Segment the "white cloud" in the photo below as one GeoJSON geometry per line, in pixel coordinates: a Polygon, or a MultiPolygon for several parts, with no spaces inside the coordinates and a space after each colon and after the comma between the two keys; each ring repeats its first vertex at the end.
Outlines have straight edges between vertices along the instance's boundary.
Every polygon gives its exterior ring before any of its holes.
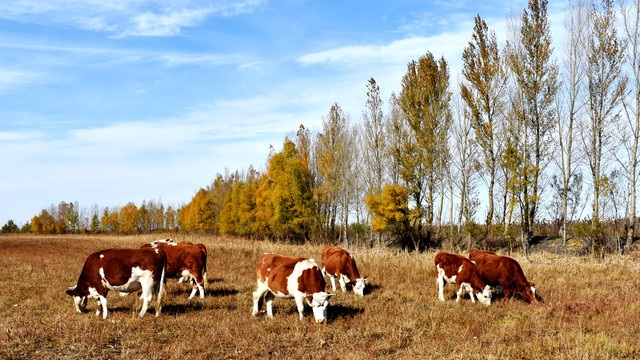
{"type": "Polygon", "coordinates": [[[206,17],[215,15],[225,17],[233,16],[254,11],[262,5],[266,0],[220,0],[213,2],[205,0],[189,0],[173,1],[151,0],[23,0],[19,1],[9,0],[0,2],[0,18],[27,23],[57,23],[75,26],[85,30],[107,32],[119,37],[128,36],[172,36],[179,35],[184,27],[196,26],[203,22],[206,17]]]}

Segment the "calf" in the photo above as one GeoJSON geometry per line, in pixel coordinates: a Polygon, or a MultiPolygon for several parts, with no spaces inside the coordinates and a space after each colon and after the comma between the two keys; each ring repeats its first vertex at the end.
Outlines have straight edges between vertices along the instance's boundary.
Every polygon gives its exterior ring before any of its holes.
{"type": "Polygon", "coordinates": [[[475,266],[470,260],[461,255],[439,252],[435,258],[435,264],[437,275],[436,281],[439,286],[439,299],[445,302],[444,293],[444,288],[446,283],[457,284],[457,297],[456,302],[458,302],[465,292],[469,292],[472,302],[475,302],[474,295],[482,305],[490,305],[491,299],[491,290],[490,286],[486,284],[479,275],[475,266]]]}
{"type": "Polygon", "coordinates": [[[314,260],[310,259],[274,254],[263,254],[257,264],[257,288],[253,295],[253,316],[257,315],[260,309],[260,301],[264,295],[266,303],[268,317],[273,318],[272,304],[275,297],[295,299],[300,319],[303,319],[304,299],[312,308],[316,323],[325,323],[327,318],[327,309],[329,298],[336,294],[328,294],[324,291],[326,283],[314,260]]]}
{"type": "Polygon", "coordinates": [[[107,319],[107,294],[109,290],[127,293],[142,291],[141,297],[144,302],[139,316],[143,318],[154,293],[157,297],[156,316],[160,314],[166,263],[166,257],[164,251],[157,249],[107,249],[91,254],[86,260],[76,285],[67,289],[66,293],[73,297],[77,312],[81,313],[86,312],[87,298],[96,298],[98,305],[97,316],[102,309],[103,319],[107,319]]]}
{"type": "Polygon", "coordinates": [[[172,241],[154,241],[141,247],[161,248],[166,254],[167,259],[166,278],[174,278],[178,277],[190,279],[193,287],[189,299],[192,299],[199,290],[200,298],[204,298],[206,278],[206,268],[207,254],[203,244],[195,245],[188,243],[176,243],[172,241]]]}
{"type": "Polygon", "coordinates": [[[333,290],[335,293],[336,289],[335,279],[338,278],[339,283],[343,292],[346,291],[346,285],[350,283],[354,283],[353,290],[357,295],[363,296],[364,294],[365,283],[368,279],[361,277],[353,257],[348,251],[328,244],[322,252],[322,274],[330,277],[333,290]]]}
{"type": "Polygon", "coordinates": [[[470,260],[474,262],[479,273],[485,282],[493,286],[498,286],[502,287],[505,297],[509,297],[517,293],[521,294],[525,301],[532,303],[537,303],[534,284],[527,281],[520,265],[517,261],[509,257],[501,256],[489,251],[472,249],[469,254],[470,260]]]}

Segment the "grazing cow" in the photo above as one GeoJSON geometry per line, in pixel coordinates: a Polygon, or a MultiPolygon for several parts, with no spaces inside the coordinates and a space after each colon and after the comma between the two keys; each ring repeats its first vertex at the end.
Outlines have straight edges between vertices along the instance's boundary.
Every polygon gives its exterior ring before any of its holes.
{"type": "Polygon", "coordinates": [[[206,248],[200,244],[196,245],[183,243],[178,243],[171,241],[154,241],[141,247],[161,248],[166,254],[167,259],[166,278],[174,278],[179,277],[191,280],[193,289],[188,299],[192,299],[199,290],[200,298],[204,298],[204,288],[206,281],[206,263],[207,257],[206,248]]]}
{"type": "Polygon", "coordinates": [[[301,321],[303,317],[304,299],[312,308],[316,323],[325,323],[327,318],[327,309],[329,298],[336,294],[328,294],[324,291],[326,283],[315,261],[311,259],[274,254],[263,254],[257,264],[257,288],[253,295],[253,316],[257,315],[260,309],[260,301],[264,295],[266,303],[268,317],[273,318],[272,304],[275,297],[286,298],[294,298],[296,302],[301,321]]]}
{"type": "Polygon", "coordinates": [[[490,286],[486,284],[479,275],[475,266],[470,260],[461,255],[439,252],[435,258],[435,263],[437,275],[436,281],[439,286],[439,299],[445,302],[444,293],[444,286],[448,283],[457,284],[457,297],[456,302],[458,302],[465,292],[469,292],[472,302],[475,302],[474,294],[480,303],[488,306],[491,302],[491,290],[490,286]]]}
{"type": "Polygon", "coordinates": [[[164,279],[167,260],[164,251],[157,249],[108,249],[93,253],[86,260],[77,284],[66,291],[67,294],[73,297],[76,310],[80,313],[86,312],[87,298],[96,298],[98,305],[97,316],[102,309],[103,319],[107,319],[107,291],[112,290],[124,293],[136,292],[142,290],[141,298],[144,302],[139,316],[143,318],[154,293],[157,297],[156,316],[160,315],[164,279]]]}
{"type": "Polygon", "coordinates": [[[472,249],[469,254],[470,260],[474,262],[479,273],[485,282],[493,286],[498,286],[502,287],[505,297],[511,296],[517,293],[521,294],[525,301],[532,303],[537,303],[534,284],[527,281],[520,265],[517,261],[509,257],[501,256],[489,251],[472,249]]]}
{"type": "Polygon", "coordinates": [[[330,277],[333,290],[335,293],[336,289],[335,279],[338,278],[339,283],[343,292],[346,291],[346,285],[350,283],[354,283],[353,290],[357,295],[363,296],[364,294],[365,283],[368,279],[361,277],[353,257],[348,251],[328,244],[322,252],[322,273],[325,277],[327,275],[330,277]]]}

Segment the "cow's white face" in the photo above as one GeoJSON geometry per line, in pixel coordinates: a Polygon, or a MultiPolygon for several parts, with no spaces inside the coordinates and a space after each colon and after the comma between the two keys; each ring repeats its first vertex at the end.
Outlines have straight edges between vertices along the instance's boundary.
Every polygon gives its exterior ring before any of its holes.
{"type": "Polygon", "coordinates": [[[77,284],[75,286],[68,288],[67,293],[73,297],[74,304],[77,312],[82,313],[86,312],[87,298],[84,294],[82,294],[78,291],[76,291],[77,284]]]}
{"type": "Polygon", "coordinates": [[[327,319],[327,309],[329,302],[329,298],[336,294],[328,294],[325,292],[319,292],[306,296],[309,304],[312,308],[314,316],[316,323],[325,323],[327,319]]]}
{"type": "Polygon", "coordinates": [[[354,293],[360,296],[362,296],[364,295],[365,283],[368,279],[369,278],[358,278],[353,288],[354,293]]]}
{"type": "Polygon", "coordinates": [[[486,285],[483,291],[477,293],[476,296],[479,302],[484,305],[486,306],[490,305],[491,301],[491,296],[492,294],[491,289],[489,285],[486,285]]]}

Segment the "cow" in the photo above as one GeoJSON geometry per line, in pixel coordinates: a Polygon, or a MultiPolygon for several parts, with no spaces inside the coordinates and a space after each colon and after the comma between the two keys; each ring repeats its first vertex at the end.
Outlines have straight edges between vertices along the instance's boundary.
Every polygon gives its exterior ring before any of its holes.
{"type": "Polygon", "coordinates": [[[139,316],[143,318],[154,293],[157,299],[156,316],[160,316],[163,293],[163,285],[166,272],[167,257],[161,249],[109,249],[96,252],[87,257],[76,285],[67,289],[66,293],[73,297],[76,311],[80,313],[86,312],[87,298],[96,298],[98,305],[96,315],[100,315],[102,309],[103,320],[107,318],[108,313],[107,306],[107,294],[109,290],[125,293],[135,292],[142,290],[141,296],[143,303],[139,316]]]}
{"type": "Polygon", "coordinates": [[[322,275],[331,277],[330,278],[333,290],[335,293],[336,289],[335,279],[338,278],[339,283],[343,292],[346,291],[346,285],[350,283],[354,283],[353,292],[360,296],[364,295],[365,282],[369,279],[361,277],[353,257],[348,251],[331,245],[327,245],[321,254],[322,258],[322,275]]]}
{"type": "Polygon", "coordinates": [[[503,290],[505,297],[509,297],[517,293],[521,295],[525,301],[535,304],[537,301],[535,293],[535,284],[528,282],[519,263],[515,260],[505,256],[501,256],[489,251],[475,249],[471,249],[469,253],[469,259],[475,263],[479,273],[485,282],[492,286],[500,286],[503,290]]]}
{"type": "Polygon", "coordinates": [[[151,243],[142,245],[142,247],[160,248],[166,253],[167,261],[166,274],[166,278],[174,278],[179,277],[191,280],[193,289],[188,299],[192,299],[199,290],[200,298],[204,298],[206,278],[206,265],[207,257],[206,248],[202,244],[195,245],[188,243],[178,243],[171,241],[155,241],[151,243]]]}
{"type": "Polygon", "coordinates": [[[329,298],[336,294],[329,294],[324,291],[326,283],[316,263],[313,259],[275,254],[263,254],[257,263],[257,288],[253,295],[253,310],[252,315],[256,316],[260,310],[260,304],[263,294],[266,304],[268,317],[273,319],[273,301],[275,297],[295,299],[300,320],[303,320],[304,299],[312,308],[316,323],[326,323],[329,298]]]}
{"type": "Polygon", "coordinates": [[[444,252],[439,252],[435,258],[435,264],[437,275],[436,281],[439,287],[439,299],[445,302],[444,293],[444,288],[446,283],[457,284],[457,297],[456,302],[458,302],[464,293],[468,292],[473,303],[475,302],[474,295],[481,304],[488,306],[491,302],[491,287],[484,282],[478,273],[476,267],[470,260],[463,256],[444,252]]]}

